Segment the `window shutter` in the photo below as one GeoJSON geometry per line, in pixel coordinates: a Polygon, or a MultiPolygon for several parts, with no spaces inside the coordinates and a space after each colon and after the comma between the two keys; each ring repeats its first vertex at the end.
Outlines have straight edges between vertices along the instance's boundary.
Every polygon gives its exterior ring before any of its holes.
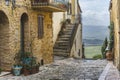
{"type": "Polygon", "coordinates": [[[38,16],[38,38],[41,39],[43,38],[44,32],[44,25],[43,21],[44,17],[42,16],[38,16]]]}

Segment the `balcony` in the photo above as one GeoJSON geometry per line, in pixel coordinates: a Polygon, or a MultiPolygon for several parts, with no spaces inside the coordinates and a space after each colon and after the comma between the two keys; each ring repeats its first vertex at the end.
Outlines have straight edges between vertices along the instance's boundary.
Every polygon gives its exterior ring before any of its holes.
{"type": "Polygon", "coordinates": [[[67,5],[68,2],[63,0],[31,0],[31,6],[33,9],[37,9],[42,11],[53,12],[65,12],[66,11],[68,6],[67,5]]]}

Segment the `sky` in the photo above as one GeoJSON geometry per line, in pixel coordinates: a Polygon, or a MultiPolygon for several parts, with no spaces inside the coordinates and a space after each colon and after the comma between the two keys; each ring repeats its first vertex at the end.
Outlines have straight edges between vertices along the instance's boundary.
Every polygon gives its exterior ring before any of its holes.
{"type": "Polygon", "coordinates": [[[88,25],[103,26],[108,26],[109,24],[109,10],[108,12],[109,4],[109,0],[79,0],[80,5],[82,10],[82,19],[83,25],[88,25]]]}

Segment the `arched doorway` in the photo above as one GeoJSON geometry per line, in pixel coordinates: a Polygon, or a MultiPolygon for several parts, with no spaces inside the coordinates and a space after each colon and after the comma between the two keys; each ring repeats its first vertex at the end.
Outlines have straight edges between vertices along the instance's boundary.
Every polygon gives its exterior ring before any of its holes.
{"type": "Polygon", "coordinates": [[[30,36],[30,32],[28,24],[28,15],[25,13],[23,13],[21,17],[21,21],[20,19],[21,23],[21,34],[20,32],[21,36],[21,51],[22,53],[27,52],[31,51],[30,50],[30,41],[29,40],[30,36]]]}
{"type": "Polygon", "coordinates": [[[2,11],[0,11],[0,67],[4,68],[4,69],[8,68],[6,67],[9,66],[9,60],[10,62],[9,58],[10,60],[9,56],[10,54],[9,43],[9,22],[8,18],[4,12],[2,11]]]}

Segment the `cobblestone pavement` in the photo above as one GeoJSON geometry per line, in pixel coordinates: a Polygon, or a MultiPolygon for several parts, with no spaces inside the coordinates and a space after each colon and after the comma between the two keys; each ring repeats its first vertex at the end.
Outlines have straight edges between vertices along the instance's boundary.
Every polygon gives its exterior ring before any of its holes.
{"type": "Polygon", "coordinates": [[[98,79],[100,75],[103,71],[108,62],[105,60],[81,60],[69,58],[70,59],[60,60],[56,60],[54,63],[40,67],[40,69],[39,73],[33,75],[27,76],[15,76],[9,75],[2,77],[0,77],[0,80],[98,80],[98,79]]]}
{"type": "MultiPolygon", "coordinates": [[[[109,68],[108,72],[106,73],[105,80],[120,80],[120,75],[118,69],[114,66],[112,62],[109,62],[108,64],[109,66],[105,68],[109,68]]],[[[104,71],[105,71],[105,70],[104,69],[104,71]]]]}

